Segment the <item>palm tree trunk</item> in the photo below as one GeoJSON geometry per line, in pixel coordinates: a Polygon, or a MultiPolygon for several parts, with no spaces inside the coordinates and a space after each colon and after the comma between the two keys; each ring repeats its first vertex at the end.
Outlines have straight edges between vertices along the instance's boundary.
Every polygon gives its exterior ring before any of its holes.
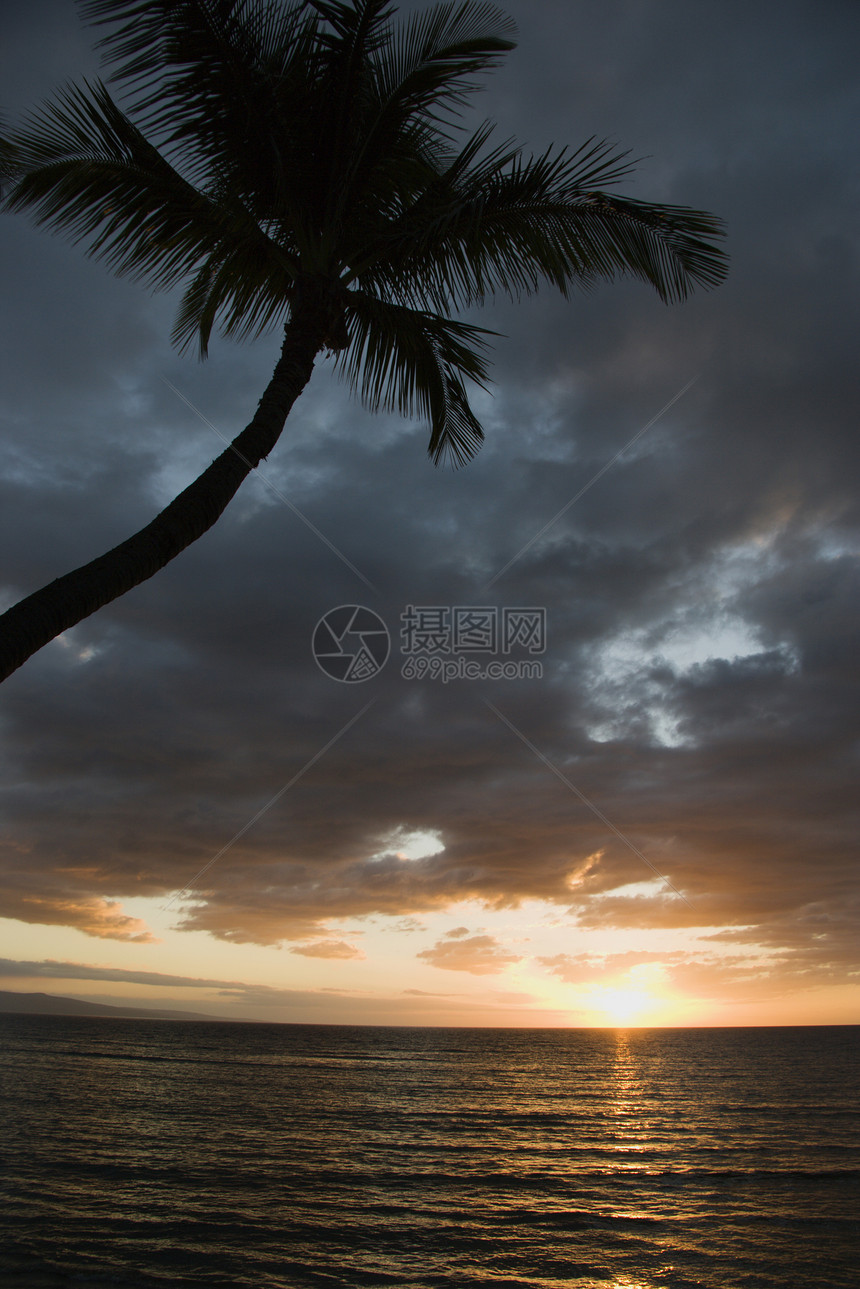
{"type": "Polygon", "coordinates": [[[327,328],[320,308],[295,308],[287,327],[279,361],[251,422],[193,483],[180,494],[146,527],[107,553],[35,592],[0,616],[0,682],[22,665],[30,656],[61,633],[159,571],[216,522],[248,474],[275,446],[290,410],[310,378],[317,353],[323,346],[327,328]]]}

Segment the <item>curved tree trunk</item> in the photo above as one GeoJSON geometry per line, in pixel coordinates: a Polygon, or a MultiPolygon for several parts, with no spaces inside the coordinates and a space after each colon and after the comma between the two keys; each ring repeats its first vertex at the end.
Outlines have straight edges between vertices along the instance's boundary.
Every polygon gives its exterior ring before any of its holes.
{"type": "Polygon", "coordinates": [[[0,617],[0,682],[18,668],[34,653],[64,631],[159,571],[216,522],[248,474],[272,450],[282,431],[288,414],[311,376],[314,361],[325,340],[326,328],[322,310],[307,307],[295,309],[291,321],[287,324],[281,354],[271,380],[262,397],[252,421],[211,465],[146,527],[104,555],[53,582],[16,604],[0,617]]]}

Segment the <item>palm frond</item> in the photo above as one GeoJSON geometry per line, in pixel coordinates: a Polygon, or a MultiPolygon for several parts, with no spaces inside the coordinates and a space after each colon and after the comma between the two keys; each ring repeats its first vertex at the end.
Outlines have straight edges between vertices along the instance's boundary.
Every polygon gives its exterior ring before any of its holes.
{"type": "Polygon", "coordinates": [[[292,55],[301,27],[308,27],[307,6],[298,0],[293,3],[250,3],[246,0],[78,0],[82,15],[91,25],[108,28],[98,45],[105,63],[114,67],[110,80],[127,84],[138,110],[150,109],[158,99],[178,93],[181,85],[187,90],[201,90],[207,78],[258,72],[276,76],[284,58],[292,55]]]}
{"type": "Polygon", "coordinates": [[[12,179],[18,170],[19,162],[17,156],[17,150],[10,137],[4,118],[0,116],[0,201],[8,181],[12,179]]]}
{"type": "Polygon", "coordinates": [[[239,341],[258,338],[289,315],[295,278],[265,254],[248,244],[237,243],[230,248],[210,255],[188,285],[181,301],[171,338],[182,353],[196,338],[201,359],[206,357],[212,330],[217,322],[223,334],[239,341]]]}
{"type": "Polygon", "coordinates": [[[398,193],[401,207],[408,194],[418,195],[431,172],[443,168],[447,158],[448,129],[469,93],[477,87],[476,73],[493,67],[512,46],[513,23],[491,4],[462,2],[441,4],[386,30],[386,38],[366,61],[365,77],[357,82],[347,70],[338,71],[336,93],[341,96],[340,119],[349,122],[348,140],[333,159],[339,181],[335,188],[338,196],[332,220],[355,229],[354,211],[362,196],[370,196],[376,211],[384,211],[392,193],[398,193]]]}
{"type": "Polygon", "coordinates": [[[319,15],[331,29],[331,34],[322,31],[320,35],[322,45],[336,52],[339,59],[345,51],[349,58],[360,60],[381,47],[386,41],[388,23],[394,11],[387,0],[355,0],[351,5],[338,0],[306,0],[307,6],[319,15]]]}
{"type": "Polygon", "coordinates": [[[278,201],[301,168],[300,158],[307,152],[307,134],[303,135],[319,52],[317,45],[317,22],[300,2],[289,5],[227,0],[83,0],[82,9],[91,22],[109,27],[101,42],[106,63],[115,65],[111,79],[127,86],[130,110],[143,128],[175,159],[181,170],[198,183],[213,168],[239,175],[246,198],[261,192],[263,201],[278,201]]]}
{"type": "Polygon", "coordinates": [[[436,465],[447,458],[455,465],[463,465],[477,452],[483,440],[483,431],[470,407],[464,382],[466,378],[486,389],[489,371],[485,352],[493,332],[449,318],[392,304],[358,291],[349,292],[346,317],[351,346],[337,357],[341,374],[370,410],[396,410],[400,415],[426,417],[430,422],[429,454],[436,465]]]}
{"type": "Polygon", "coordinates": [[[582,287],[628,274],[650,283],[665,301],[682,300],[694,285],[714,286],[727,272],[727,257],[713,242],[723,234],[722,221],[706,213],[679,206],[668,207],[614,197],[594,186],[615,184],[631,169],[628,154],[592,139],[573,154],[551,150],[525,160],[518,149],[498,148],[479,158],[475,155],[490,135],[486,128],[477,132],[447,170],[383,234],[353,271],[364,289],[388,290],[398,299],[415,304],[460,308],[481,303],[499,292],[515,300],[549,282],[566,295],[573,285],[582,287]]]}
{"type": "Polygon", "coordinates": [[[288,251],[270,240],[240,202],[221,191],[216,197],[200,191],[179,175],[112,100],[103,84],[69,88],[31,117],[24,129],[6,141],[11,183],[3,204],[8,210],[31,209],[36,221],[87,245],[88,254],[104,261],[117,275],[128,275],[162,289],[183,279],[216,250],[222,260],[231,258],[236,271],[252,272],[256,280],[265,272],[282,281],[292,276],[296,266],[288,251]]]}
{"type": "Polygon", "coordinates": [[[393,113],[402,118],[418,114],[439,123],[444,111],[456,114],[466,103],[468,95],[481,87],[476,75],[495,69],[503,55],[515,48],[516,23],[493,4],[451,0],[410,16],[392,35],[392,39],[373,61],[382,122],[393,113]]]}
{"type": "Polygon", "coordinates": [[[658,205],[596,192],[589,196],[560,221],[560,236],[565,238],[570,257],[590,269],[590,276],[607,280],[622,276],[632,276],[651,285],[666,304],[683,301],[694,287],[712,288],[724,280],[728,271],[728,256],[713,240],[725,236],[723,221],[705,212],[682,206],[658,205]]]}

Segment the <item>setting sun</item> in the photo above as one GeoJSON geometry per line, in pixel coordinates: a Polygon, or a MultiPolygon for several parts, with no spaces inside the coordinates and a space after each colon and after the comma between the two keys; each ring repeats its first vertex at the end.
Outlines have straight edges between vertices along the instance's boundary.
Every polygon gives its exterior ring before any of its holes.
{"type": "Polygon", "coordinates": [[[590,998],[590,1002],[595,1011],[601,1012],[616,1024],[625,1025],[635,1021],[640,1015],[655,1008],[659,1000],[641,990],[630,988],[608,988],[595,991],[590,998]]]}

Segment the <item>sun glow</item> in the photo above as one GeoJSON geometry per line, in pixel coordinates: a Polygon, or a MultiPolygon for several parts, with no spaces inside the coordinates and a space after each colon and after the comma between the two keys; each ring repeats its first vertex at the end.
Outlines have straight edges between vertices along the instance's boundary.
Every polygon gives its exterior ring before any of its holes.
{"type": "Polygon", "coordinates": [[[596,991],[589,996],[589,1004],[595,1011],[602,1012],[613,1024],[624,1025],[632,1023],[645,1012],[653,1010],[657,1005],[658,1000],[642,990],[629,988],[605,988],[596,991]]]}

